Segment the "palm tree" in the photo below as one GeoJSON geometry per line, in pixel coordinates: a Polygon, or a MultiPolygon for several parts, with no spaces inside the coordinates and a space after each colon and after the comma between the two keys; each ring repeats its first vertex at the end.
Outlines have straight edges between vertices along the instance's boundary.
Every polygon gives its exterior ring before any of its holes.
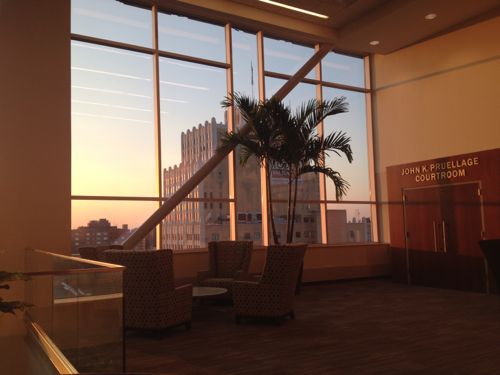
{"type": "Polygon", "coordinates": [[[222,138],[222,148],[231,145],[240,145],[240,164],[245,165],[251,157],[255,157],[261,167],[267,164],[266,173],[266,187],[268,195],[268,206],[274,242],[279,244],[273,213],[271,181],[271,166],[286,170],[289,182],[288,193],[287,232],[286,241],[292,243],[297,197],[297,187],[300,176],[306,173],[323,173],[333,181],[335,186],[337,199],[341,199],[350,185],[343,179],[340,174],[325,165],[325,155],[332,151],[338,155],[344,154],[351,163],[352,153],[349,143],[351,139],[344,133],[333,133],[323,138],[317,132],[318,125],[328,116],[348,111],[345,97],[337,98],[331,101],[325,101],[319,102],[312,100],[306,103],[293,115],[291,109],[278,100],[273,98],[260,102],[238,93],[222,101],[222,106],[227,108],[234,105],[240,112],[243,118],[249,125],[250,133],[242,134],[239,129],[225,134],[222,138]]]}
{"type": "Polygon", "coordinates": [[[281,166],[287,169],[289,185],[288,194],[287,233],[287,243],[293,242],[298,182],[301,176],[307,173],[322,173],[333,181],[337,200],[342,199],[349,187],[349,183],[343,179],[340,173],[326,166],[325,159],[331,151],[340,156],[345,155],[348,161],[352,162],[353,156],[350,144],[350,138],[343,132],[334,132],[324,137],[319,136],[317,129],[324,119],[329,116],[349,111],[345,96],[331,100],[319,102],[313,99],[302,105],[287,123],[280,121],[278,162],[281,166]]]}
{"type": "MultiPolygon", "coordinates": [[[[221,140],[221,148],[227,147],[233,145],[240,145],[240,163],[243,167],[248,161],[252,156],[256,159],[260,167],[268,165],[273,160],[277,159],[279,129],[281,128],[280,121],[289,117],[289,110],[283,106],[279,100],[271,99],[261,102],[241,94],[235,93],[232,97],[228,97],[221,102],[224,108],[235,106],[239,111],[244,121],[248,124],[249,132],[244,134],[238,129],[224,134],[221,140]]],[[[278,245],[279,241],[274,220],[272,200],[271,181],[271,167],[264,168],[266,176],[266,188],[268,197],[267,202],[274,242],[278,245]]]]}

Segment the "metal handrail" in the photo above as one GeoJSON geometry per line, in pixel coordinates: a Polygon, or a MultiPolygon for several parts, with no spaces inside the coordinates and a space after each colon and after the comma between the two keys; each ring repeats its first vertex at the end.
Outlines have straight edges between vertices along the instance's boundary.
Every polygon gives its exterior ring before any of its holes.
{"type": "Polygon", "coordinates": [[[32,271],[27,270],[23,273],[28,276],[58,275],[80,274],[87,273],[104,273],[124,269],[124,266],[103,262],[80,258],[54,253],[43,250],[37,249],[27,248],[24,250],[29,251],[46,256],[58,258],[72,261],[92,265],[97,267],[93,268],[70,268],[63,270],[32,271]]]}

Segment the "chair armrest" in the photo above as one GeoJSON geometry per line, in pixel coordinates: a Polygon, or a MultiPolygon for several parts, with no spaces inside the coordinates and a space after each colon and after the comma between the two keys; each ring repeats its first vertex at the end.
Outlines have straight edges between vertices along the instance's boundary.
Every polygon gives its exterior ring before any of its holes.
{"type": "Polygon", "coordinates": [[[192,292],[192,284],[186,284],[182,285],[175,287],[176,292],[177,291],[184,292],[184,289],[188,290],[192,292]]]}

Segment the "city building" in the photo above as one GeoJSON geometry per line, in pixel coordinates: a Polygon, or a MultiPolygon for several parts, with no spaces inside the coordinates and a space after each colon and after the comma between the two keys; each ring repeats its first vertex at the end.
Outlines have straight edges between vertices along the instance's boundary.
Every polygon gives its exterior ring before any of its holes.
{"type": "Polygon", "coordinates": [[[349,242],[371,242],[371,227],[370,218],[363,217],[358,221],[354,217],[352,221],[347,223],[348,238],[349,242]]]}
{"type": "Polygon", "coordinates": [[[71,231],[72,247],[72,254],[78,254],[78,247],[97,246],[101,246],[121,243],[120,240],[126,238],[130,233],[130,231],[127,224],[122,225],[122,227],[112,226],[107,219],[102,218],[98,220],[93,220],[88,223],[87,226],[81,226],[71,231]]]}
{"type": "MultiPolygon", "coordinates": [[[[121,228],[114,226],[105,218],[102,218],[98,220],[92,220],[85,226],[81,226],[76,229],[71,230],[71,254],[79,255],[78,248],[83,247],[102,247],[108,245],[121,245],[137,228],[129,229],[127,224],[122,224],[121,228]]],[[[152,231],[134,246],[134,250],[145,250],[154,249],[156,245],[156,232],[152,231]]]]}
{"type": "MultiPolygon", "coordinates": [[[[185,201],[178,205],[163,221],[162,232],[162,247],[174,249],[188,249],[206,247],[208,241],[217,240],[229,240],[229,208],[227,203],[221,200],[228,195],[228,165],[226,160],[217,166],[191,193],[188,198],[202,199],[198,201],[185,201]]],[[[168,198],[174,193],[211,157],[218,146],[220,137],[227,128],[227,124],[217,123],[215,117],[181,134],[181,161],[178,165],[170,166],[163,171],[164,185],[164,196],[168,198]]]]}
{"type": "MultiPolygon", "coordinates": [[[[229,206],[226,201],[228,194],[228,162],[224,159],[187,197],[195,200],[181,202],[164,220],[162,227],[162,247],[180,250],[206,247],[209,241],[230,240],[229,213],[229,206]]],[[[174,193],[214,154],[220,143],[221,136],[226,132],[227,123],[217,123],[215,118],[181,133],[181,161],[178,165],[170,166],[163,171],[164,183],[164,195],[167,199],[174,193]]],[[[318,243],[320,230],[319,207],[314,204],[298,204],[294,229],[296,240],[308,243],[318,243]]],[[[288,189],[288,179],[285,171],[275,167],[272,172],[272,191],[276,200],[275,223],[279,239],[285,237],[287,213],[283,201],[287,199],[288,189]]],[[[238,206],[237,223],[240,228],[239,238],[261,244],[262,212],[252,211],[252,205],[242,199],[242,204],[238,206]]],[[[244,194],[249,197],[259,198],[260,180],[255,162],[250,161],[246,166],[237,165],[236,170],[237,178],[242,180],[239,185],[245,189],[244,194]]],[[[299,179],[298,196],[319,200],[319,180],[316,174],[306,174],[299,179]]],[[[239,159],[239,148],[234,158],[239,159]]],[[[237,114],[238,124],[242,121],[237,114]]]]}

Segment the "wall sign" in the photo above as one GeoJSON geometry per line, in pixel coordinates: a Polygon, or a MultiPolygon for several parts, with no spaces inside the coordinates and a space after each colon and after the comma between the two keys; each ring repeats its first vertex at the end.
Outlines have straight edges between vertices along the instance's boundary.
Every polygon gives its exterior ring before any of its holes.
{"type": "Polygon", "coordinates": [[[480,165],[480,156],[473,156],[471,157],[454,159],[450,161],[435,162],[427,163],[409,167],[401,167],[401,176],[414,176],[415,182],[424,182],[457,179],[461,177],[466,177],[467,173],[469,169],[480,165]]]}

